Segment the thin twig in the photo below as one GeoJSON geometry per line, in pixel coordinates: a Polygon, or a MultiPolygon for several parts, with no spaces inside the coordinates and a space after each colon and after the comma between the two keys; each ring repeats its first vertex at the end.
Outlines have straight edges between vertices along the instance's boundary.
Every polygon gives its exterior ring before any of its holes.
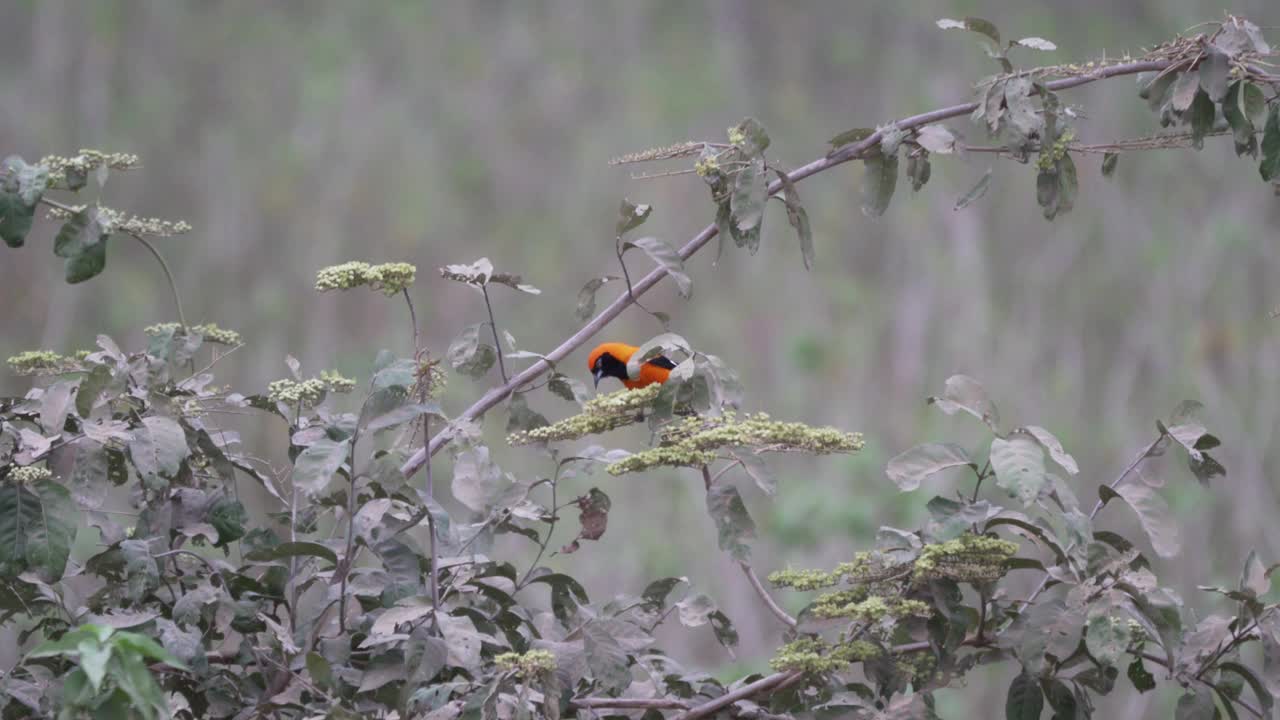
{"type": "MultiPolygon", "coordinates": [[[[1164,439],[1165,435],[1162,433],[1143,450],[1108,486],[1112,490],[1119,486],[1143,461],[1150,456],[1160,442],[1164,439]]],[[[1034,602],[1043,591],[1047,588],[1050,577],[1046,574],[1037,587],[1021,604],[1025,607],[1034,602]]],[[[1096,517],[1104,505],[1103,499],[1099,498],[1088,516],[1090,522],[1096,517]]],[[[1066,549],[1068,553],[1073,546],[1069,545],[1066,549]]]]}
{"type": "Polygon", "coordinates": [[[487,289],[487,285],[480,285],[486,307],[497,353],[497,358],[501,375],[505,384],[509,383],[510,381],[505,368],[505,364],[503,358],[504,352],[498,334],[498,330],[494,316],[491,303],[487,289]]]}
{"type": "Polygon", "coordinates": [[[713,714],[721,709],[741,700],[766,692],[771,693],[791,685],[803,678],[803,673],[796,671],[787,671],[772,674],[698,706],[676,716],[673,720],[693,720],[713,714]]]}
{"type": "MultiPolygon", "coordinates": [[[[1254,716],[1258,718],[1265,718],[1269,716],[1263,714],[1263,711],[1242,698],[1236,697],[1234,702],[1254,716]]],[[[1155,663],[1167,668],[1170,667],[1169,659],[1145,652],[1140,655],[1144,659],[1155,663]]],[[[1217,685],[1198,676],[1192,677],[1192,679],[1220,693],[1224,700],[1232,696],[1227,694],[1217,685]]]]}
{"type": "Polygon", "coordinates": [[[559,507],[557,505],[557,486],[561,465],[557,463],[555,473],[550,483],[551,493],[551,517],[549,521],[549,527],[544,537],[540,543],[539,551],[521,580],[515,585],[515,591],[518,591],[527,585],[533,573],[544,554],[549,544],[558,520],[559,507]]]}
{"type": "Polygon", "coordinates": [[[789,627],[794,628],[798,622],[774,601],[751,566],[745,562],[739,562],[740,566],[753,588],[772,614],[789,627]]]}
{"type": "MultiPolygon", "coordinates": [[[[474,420],[506,398],[512,391],[548,371],[554,363],[561,361],[588,341],[620,315],[638,296],[644,294],[668,274],[666,269],[660,266],[648,273],[589,322],[546,355],[545,359],[534,363],[503,385],[488,391],[458,417],[463,420],[474,420]]],[[[878,130],[861,141],[847,145],[790,172],[787,179],[795,182],[864,156],[879,144],[884,132],[878,130]]],[[[1175,63],[1168,60],[1131,62],[1103,67],[1093,73],[1049,82],[1045,86],[1052,91],[1063,90],[1114,77],[1162,70],[1175,63]]],[[[907,130],[970,114],[978,105],[975,101],[951,106],[904,118],[893,124],[896,129],[907,130]]],[[[417,452],[405,462],[401,469],[406,476],[416,473],[424,463],[426,455],[438,452],[451,438],[448,434],[438,433],[430,442],[426,450],[417,452]]],[[[681,260],[686,260],[708,244],[717,234],[717,226],[713,223],[705,227],[677,251],[681,260]]],[[[771,196],[781,191],[783,184],[779,178],[768,186],[767,195],[771,196]]]]}
{"type": "Polygon", "coordinates": [[[416,359],[421,350],[419,335],[419,330],[414,305],[406,287],[402,289],[402,292],[409,311],[413,334],[413,341],[415,356],[416,359]]]}
{"type": "Polygon", "coordinates": [[[686,701],[666,698],[587,697],[570,700],[570,706],[579,708],[594,709],[688,709],[690,705],[686,701]]]}
{"type": "MultiPolygon", "coordinates": [[[[439,558],[437,546],[437,534],[434,519],[428,508],[426,513],[429,535],[429,548],[431,569],[430,584],[433,610],[438,613],[440,602],[440,596],[438,583],[439,569],[439,558]]],[[[426,493],[428,502],[432,502],[434,498],[433,476],[430,458],[428,458],[426,464],[426,493]]],[[[429,438],[429,415],[423,413],[423,437],[424,447],[429,438]]]]}
{"type": "Polygon", "coordinates": [[[148,249],[160,265],[166,278],[174,300],[179,321],[185,332],[188,328],[183,310],[179,293],[174,277],[167,263],[154,245],[139,234],[133,233],[127,233],[148,249]]]}

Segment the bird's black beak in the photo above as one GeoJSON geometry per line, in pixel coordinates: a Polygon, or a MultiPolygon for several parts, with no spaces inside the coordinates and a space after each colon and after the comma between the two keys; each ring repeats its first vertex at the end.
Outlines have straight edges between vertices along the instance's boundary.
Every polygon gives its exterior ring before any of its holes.
{"type": "Polygon", "coordinates": [[[597,390],[600,380],[605,376],[605,372],[602,366],[597,366],[593,373],[594,381],[594,385],[597,390]]]}

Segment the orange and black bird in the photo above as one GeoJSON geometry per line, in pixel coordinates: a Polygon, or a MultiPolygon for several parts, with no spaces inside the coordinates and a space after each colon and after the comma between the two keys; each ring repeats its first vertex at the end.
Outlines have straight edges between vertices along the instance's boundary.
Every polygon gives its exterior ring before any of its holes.
{"type": "Polygon", "coordinates": [[[632,389],[640,388],[656,383],[665,383],[675,365],[670,359],[660,355],[652,358],[641,364],[638,375],[633,378],[628,375],[627,363],[638,348],[627,344],[610,342],[602,344],[593,349],[588,358],[588,366],[594,377],[596,388],[603,377],[613,377],[621,380],[625,387],[632,389]]]}

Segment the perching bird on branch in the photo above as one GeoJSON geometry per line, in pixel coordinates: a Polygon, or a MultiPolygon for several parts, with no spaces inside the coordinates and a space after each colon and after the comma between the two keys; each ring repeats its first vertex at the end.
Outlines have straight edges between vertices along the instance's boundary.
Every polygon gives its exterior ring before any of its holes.
{"type": "Polygon", "coordinates": [[[638,348],[624,343],[603,343],[592,350],[588,358],[588,366],[594,377],[596,388],[603,377],[613,377],[621,380],[625,387],[632,389],[640,388],[656,383],[666,383],[672,369],[677,366],[670,359],[660,355],[649,359],[641,365],[638,375],[633,378],[628,375],[627,363],[638,348]]]}

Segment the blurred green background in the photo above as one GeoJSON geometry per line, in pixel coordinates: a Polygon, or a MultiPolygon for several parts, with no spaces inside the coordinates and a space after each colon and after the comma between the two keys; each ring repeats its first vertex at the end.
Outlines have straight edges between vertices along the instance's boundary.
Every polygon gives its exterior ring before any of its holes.
{"type": "MultiPolygon", "coordinates": [[[[285,353],[297,355],[309,374],[330,367],[363,375],[379,347],[410,351],[404,307],[374,293],[314,294],[314,271],[345,260],[408,261],[420,267],[415,295],[427,343],[441,354],[457,331],[484,318],[477,295],[438,277],[435,267],[485,257],[545,291],[534,299],[496,288],[498,319],[527,350],[547,351],[575,329],[576,292],[589,277],[617,271],[610,234],[622,196],[656,207],[643,231],[681,244],[713,218],[707,190],[696,176],[638,180],[606,161],[626,152],[688,139],[723,140],[725,128],[752,114],[770,130],[772,163],[792,168],[823,154],[827,137],[970,98],[971,83],[997,69],[970,35],[935,28],[937,17],[984,16],[1010,37],[1044,36],[1060,46],[1053,54],[1022,50],[1018,63],[1057,63],[1134,53],[1223,12],[1208,0],[1087,0],[1075,2],[515,2],[101,2],[13,0],[0,4],[0,149],[34,159],[88,147],[141,154],[144,170],[111,175],[102,200],[140,214],[187,219],[196,231],[161,244],[182,285],[188,319],[238,329],[249,344],[219,365],[220,379],[251,392],[286,374],[285,353]]],[[[983,380],[1008,424],[1035,422],[1055,431],[1081,463],[1073,486],[1086,501],[1153,435],[1153,423],[1186,397],[1202,400],[1229,476],[1206,491],[1175,461],[1147,467],[1184,521],[1182,557],[1156,566],[1199,609],[1213,606],[1195,584],[1232,583],[1249,549],[1280,561],[1276,435],[1280,416],[1280,322],[1267,316],[1280,301],[1280,203],[1225,138],[1212,138],[1203,150],[1124,155],[1116,178],[1104,182],[1095,156],[1082,159],[1077,210],[1049,224],[1034,203],[1034,168],[979,155],[935,159],[933,181],[916,196],[901,182],[888,215],[873,221],[858,212],[861,169],[853,163],[799,184],[815,230],[818,264],[806,273],[780,204],[768,215],[759,254],[703,252],[690,262],[694,299],[682,302],[665,281],[645,302],[672,315],[672,330],[738,369],[748,389],[747,408],[865,432],[868,449],[854,457],[775,460],[782,491],[773,501],[741,482],[758,525],[757,568],[829,565],[870,544],[877,526],[918,523],[928,498],[953,486],[954,476],[901,496],[883,476],[885,460],[918,441],[978,441],[976,423],[943,416],[923,403],[955,371],[983,380]],[[960,213],[952,205],[993,164],[996,172],[987,197],[960,213]]],[[[615,500],[607,535],[551,563],[582,578],[598,600],[664,575],[686,575],[723,605],[744,638],[734,661],[705,633],[669,632],[665,643],[680,660],[727,677],[763,667],[780,633],[730,560],[717,551],[695,473],[573,479],[569,493],[598,485],[615,500]]],[[[104,276],[68,288],[50,248],[55,226],[42,220],[25,248],[0,252],[0,358],[38,346],[64,351],[90,347],[98,331],[138,348],[144,325],[175,319],[163,279],[140,245],[115,239],[104,276]]],[[[1088,143],[1149,134],[1157,125],[1128,77],[1065,93],[1084,112],[1077,134],[1088,143]]],[[[940,699],[943,714],[1001,704],[1007,668],[940,699]]],[[[1107,713],[1157,717],[1170,712],[1170,692],[1139,696],[1124,685],[1107,713]]],[[[662,330],[652,318],[632,308],[600,338],[639,342],[662,330]]],[[[451,378],[445,407],[458,413],[496,379],[451,378]]],[[[1269,0],[1233,4],[1280,42],[1280,10],[1269,0]]],[[[532,452],[501,450],[504,468],[526,478],[550,469],[532,452]]],[[[574,409],[542,391],[530,399],[553,420],[574,409]]],[[[1136,531],[1132,517],[1109,507],[1099,522],[1136,531]]],[[[244,432],[279,441],[281,427],[250,421],[244,432]]],[[[980,144],[984,131],[961,118],[948,126],[980,144]]],[[[5,375],[0,392],[23,393],[23,380],[5,375]]],[[[568,366],[587,381],[584,350],[568,366]]],[[[496,440],[506,417],[495,411],[488,424],[496,440]]]]}

